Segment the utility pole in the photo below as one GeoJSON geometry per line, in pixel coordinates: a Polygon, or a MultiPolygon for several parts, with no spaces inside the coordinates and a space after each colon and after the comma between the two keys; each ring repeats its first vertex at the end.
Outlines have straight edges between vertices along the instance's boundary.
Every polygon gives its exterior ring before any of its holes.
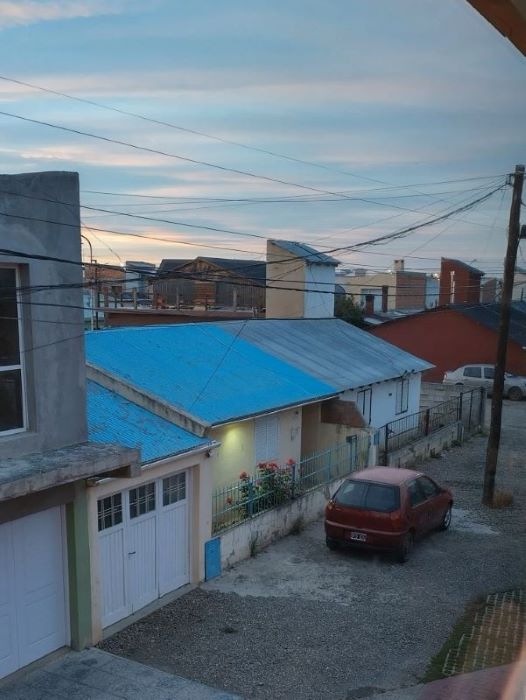
{"type": "Polygon", "coordinates": [[[492,397],[490,430],[487,447],[482,501],[484,505],[491,506],[493,502],[501,430],[502,408],[506,360],[515,269],[517,252],[521,234],[520,227],[520,213],[525,169],[524,165],[516,165],[515,172],[513,176],[513,192],[509,220],[507,251],[506,252],[501,300],[501,310],[499,332],[492,397]]]}

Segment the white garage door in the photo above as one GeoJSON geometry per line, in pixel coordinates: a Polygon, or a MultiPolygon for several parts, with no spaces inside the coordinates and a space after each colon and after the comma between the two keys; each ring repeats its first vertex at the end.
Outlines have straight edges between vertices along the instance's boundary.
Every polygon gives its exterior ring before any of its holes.
{"type": "Polygon", "coordinates": [[[64,569],[64,529],[62,508],[56,507],[0,525],[0,678],[5,676],[68,643],[66,616],[66,591],[64,569]]]}
{"type": "Polygon", "coordinates": [[[189,480],[187,472],[181,472],[174,475],[149,482],[138,487],[103,498],[98,500],[98,520],[102,589],[102,626],[106,627],[131,614],[161,596],[189,582],[189,530],[188,526],[189,480]]]}

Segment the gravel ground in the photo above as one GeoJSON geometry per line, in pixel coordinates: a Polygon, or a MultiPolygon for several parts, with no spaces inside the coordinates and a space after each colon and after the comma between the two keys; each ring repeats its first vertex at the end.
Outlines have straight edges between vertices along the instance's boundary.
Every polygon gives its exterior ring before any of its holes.
{"type": "Polygon", "coordinates": [[[480,505],[481,488],[486,439],[481,436],[426,463],[422,469],[453,489],[455,498],[454,524],[449,532],[433,534],[417,546],[410,562],[401,566],[388,557],[364,553],[328,551],[324,544],[322,521],[311,524],[298,536],[289,536],[235,567],[117,634],[102,645],[105,650],[253,699],[351,700],[399,689],[400,697],[416,697],[410,689],[419,682],[431,657],[440,649],[467,602],[475,595],[523,586],[526,579],[526,481],[523,474],[526,445],[526,403],[506,403],[497,486],[514,494],[514,507],[504,510],[487,510],[480,505]]]}

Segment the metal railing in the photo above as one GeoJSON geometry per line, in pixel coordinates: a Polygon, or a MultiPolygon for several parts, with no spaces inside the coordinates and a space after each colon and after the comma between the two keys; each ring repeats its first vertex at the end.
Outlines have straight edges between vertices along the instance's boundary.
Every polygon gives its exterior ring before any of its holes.
{"type": "Polygon", "coordinates": [[[457,396],[426,409],[390,422],[380,428],[377,433],[377,438],[379,449],[379,462],[387,464],[388,455],[419,439],[460,421],[469,433],[473,427],[480,425],[482,412],[482,403],[484,399],[484,390],[479,388],[464,392],[457,396]]]}
{"type": "Polygon", "coordinates": [[[238,480],[215,490],[213,498],[212,527],[214,534],[290,501],[367,465],[369,445],[369,436],[349,436],[346,442],[304,458],[298,463],[290,460],[284,466],[273,462],[260,464],[254,474],[243,472],[238,480]]]}

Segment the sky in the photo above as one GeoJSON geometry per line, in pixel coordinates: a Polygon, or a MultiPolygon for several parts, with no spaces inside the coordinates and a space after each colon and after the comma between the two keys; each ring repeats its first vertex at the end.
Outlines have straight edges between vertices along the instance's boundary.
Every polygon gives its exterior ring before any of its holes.
{"type": "MultiPolygon", "coordinates": [[[[82,209],[83,233],[91,240],[94,258],[105,263],[203,256],[265,259],[265,238],[280,238],[305,242],[325,251],[355,245],[426,221],[477,199],[506,181],[504,176],[526,160],[526,59],[464,0],[249,0],[148,0],[0,0],[0,75],[164,122],[156,123],[0,80],[0,111],[140,146],[136,149],[0,114],[0,172],[15,173],[49,170],[74,170],[80,173],[81,204],[119,214],[82,209]],[[168,219],[164,222],[139,219],[134,216],[168,219]]],[[[437,271],[441,256],[461,258],[493,276],[502,273],[511,191],[507,187],[476,207],[384,245],[370,245],[334,253],[344,269],[390,270],[394,258],[406,258],[406,269],[437,271]]],[[[526,246],[523,242],[517,263],[526,267],[526,246]]]]}

